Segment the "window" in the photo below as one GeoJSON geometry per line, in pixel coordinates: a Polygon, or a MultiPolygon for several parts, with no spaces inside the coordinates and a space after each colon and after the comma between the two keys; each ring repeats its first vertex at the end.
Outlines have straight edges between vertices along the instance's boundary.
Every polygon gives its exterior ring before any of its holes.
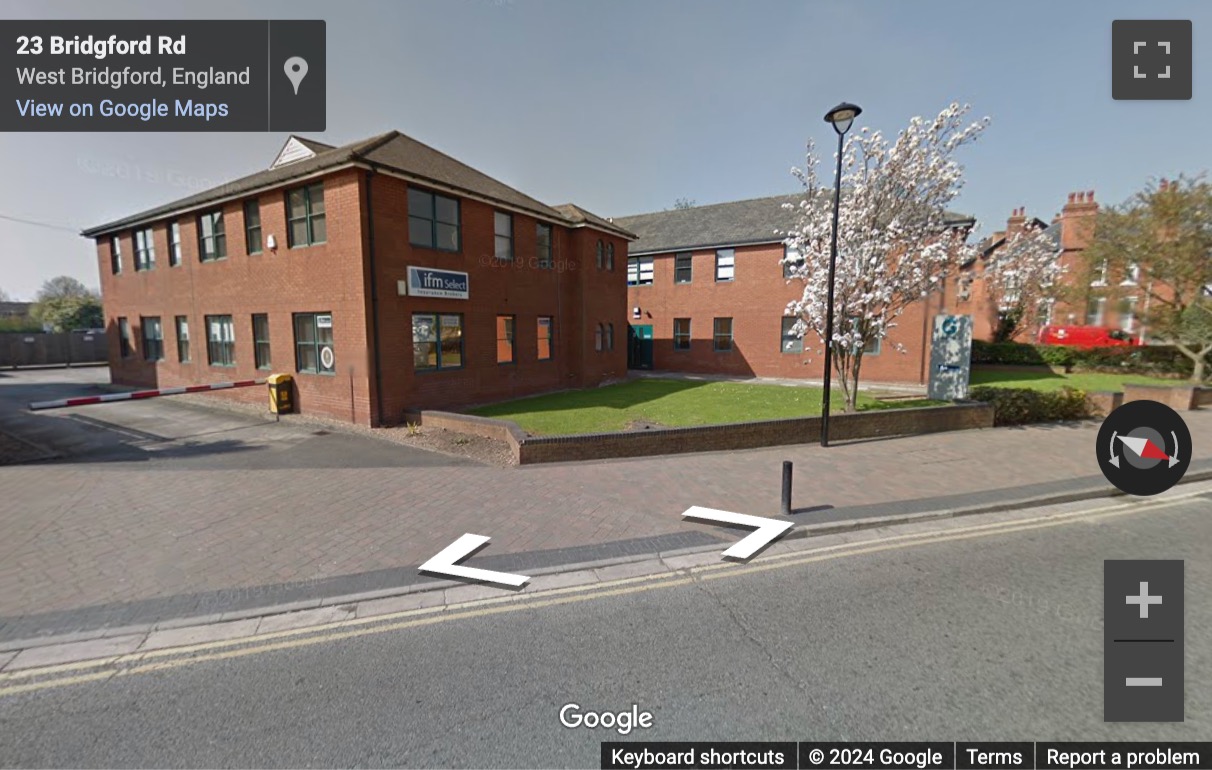
{"type": "Polygon", "coordinates": [[[322,182],[287,191],[288,239],[290,248],[313,245],[326,242],[326,225],[325,208],[322,182]]]}
{"type": "Polygon", "coordinates": [[[1138,298],[1134,296],[1122,298],[1119,304],[1118,309],[1119,321],[1120,329],[1125,332],[1134,332],[1136,325],[1136,310],[1138,298]]]}
{"type": "Polygon", "coordinates": [[[151,361],[158,361],[163,359],[163,335],[160,317],[141,317],[140,322],[142,335],[143,351],[144,360],[151,361]]]}
{"type": "Polygon", "coordinates": [[[244,202],[244,216],[246,239],[246,250],[249,255],[262,253],[262,234],[259,201],[255,199],[244,202]]]}
{"type": "Polygon", "coordinates": [[[731,281],[734,277],[735,253],[733,249],[721,249],[716,252],[716,258],[715,281],[731,281]]]}
{"type": "Polygon", "coordinates": [[[513,260],[514,256],[513,231],[513,216],[508,213],[497,211],[494,215],[495,249],[495,257],[499,260],[513,260]]]}
{"type": "Polygon", "coordinates": [[[714,350],[719,351],[731,351],[733,348],[733,318],[714,318],[714,325],[713,333],[714,343],[714,350]]]}
{"type": "Polygon", "coordinates": [[[550,360],[553,356],[554,326],[554,321],[553,317],[547,316],[540,316],[537,320],[537,356],[538,360],[550,360]]]}
{"type": "Polygon", "coordinates": [[[689,350],[691,347],[691,319],[687,318],[675,318],[673,322],[673,345],[675,350],[689,350]]]}
{"type": "Polygon", "coordinates": [[[1128,264],[1124,280],[1123,280],[1121,285],[1136,285],[1139,283],[1140,273],[1140,267],[1138,263],[1133,262],[1128,264]]]}
{"type": "Polygon", "coordinates": [[[190,353],[189,327],[187,316],[175,316],[175,327],[177,342],[178,361],[185,364],[191,360],[190,353]]]}
{"type": "Polygon", "coordinates": [[[550,225],[537,222],[536,227],[537,253],[538,263],[538,268],[552,268],[554,265],[552,257],[552,229],[550,225]]]}
{"type": "Polygon", "coordinates": [[[784,247],[783,276],[786,279],[794,277],[799,269],[803,266],[804,260],[801,254],[793,247],[786,245],[784,247]]]}
{"type": "Polygon", "coordinates": [[[606,324],[605,350],[610,351],[614,351],[614,328],[613,323],[606,324]]]}
{"type": "Polygon", "coordinates": [[[131,343],[130,330],[128,321],[124,316],[117,319],[118,325],[120,353],[122,358],[127,358],[131,356],[131,343]]]}
{"type": "Polygon", "coordinates": [[[459,200],[418,189],[410,188],[408,194],[409,238],[411,245],[451,252],[458,252],[461,248],[459,217],[459,200]]]}
{"type": "Polygon", "coordinates": [[[412,316],[414,359],[414,369],[418,371],[450,369],[460,368],[463,364],[463,316],[459,314],[423,314],[417,313],[412,316]]]}
{"type": "Polygon", "coordinates": [[[1090,286],[1105,286],[1107,282],[1108,265],[1106,259],[1100,263],[1095,272],[1095,277],[1090,286]]]}
{"type": "Polygon", "coordinates": [[[865,356],[872,355],[880,355],[882,348],[882,338],[876,338],[868,341],[864,346],[863,351],[865,356]]]}
{"type": "Polygon", "coordinates": [[[116,275],[122,273],[122,262],[120,237],[116,235],[111,237],[111,272],[116,275]]]}
{"type": "Polygon", "coordinates": [[[604,269],[605,265],[605,253],[603,240],[599,239],[596,244],[596,263],[599,270],[604,269]]]}
{"type": "Polygon", "coordinates": [[[595,350],[599,352],[603,351],[604,337],[605,333],[604,324],[598,323],[596,327],[595,336],[595,350]]]}
{"type": "Polygon", "coordinates": [[[803,353],[803,337],[793,331],[798,320],[796,317],[782,317],[781,342],[781,351],[784,353],[803,353]]]}
{"type": "Polygon", "coordinates": [[[1106,297],[1093,297],[1088,301],[1086,317],[1086,324],[1092,326],[1101,326],[1103,323],[1106,301],[1106,297]]]}
{"type": "Polygon", "coordinates": [[[614,259],[615,255],[615,248],[613,243],[607,243],[606,248],[606,269],[612,272],[615,268],[615,263],[614,259]]]}
{"type": "Polygon", "coordinates": [[[675,269],[674,282],[678,284],[687,284],[692,282],[692,263],[693,259],[692,254],[688,252],[675,254],[675,269]]]}
{"type": "Polygon", "coordinates": [[[207,328],[208,354],[208,362],[210,366],[221,367],[230,367],[235,366],[234,344],[234,328],[232,318],[229,314],[222,316],[206,316],[204,320],[207,328]]]}
{"type": "Polygon", "coordinates": [[[654,270],[652,257],[637,257],[628,259],[628,285],[649,285],[653,283],[654,270]]]}
{"type": "Polygon", "coordinates": [[[155,259],[153,232],[151,227],[135,231],[135,267],[136,271],[148,270],[153,268],[155,259]]]}
{"type": "Polygon", "coordinates": [[[213,211],[201,215],[198,220],[199,232],[199,247],[200,261],[205,262],[218,260],[226,258],[226,243],[222,211],[213,211]]]}
{"type": "Polygon", "coordinates": [[[182,254],[180,226],[178,221],[174,220],[169,227],[169,244],[170,252],[169,254],[170,266],[178,266],[181,262],[182,254]]]}
{"type": "Polygon", "coordinates": [[[301,373],[315,373],[330,374],[335,373],[335,356],[333,342],[333,317],[331,313],[300,313],[293,315],[296,353],[296,370],[301,373]]]}
{"type": "Polygon", "coordinates": [[[515,335],[516,317],[512,315],[504,315],[496,317],[497,361],[500,364],[514,363],[516,354],[516,340],[515,335]]]}
{"type": "Polygon", "coordinates": [[[268,318],[267,314],[253,314],[252,319],[255,367],[259,369],[271,369],[271,354],[268,318]]]}

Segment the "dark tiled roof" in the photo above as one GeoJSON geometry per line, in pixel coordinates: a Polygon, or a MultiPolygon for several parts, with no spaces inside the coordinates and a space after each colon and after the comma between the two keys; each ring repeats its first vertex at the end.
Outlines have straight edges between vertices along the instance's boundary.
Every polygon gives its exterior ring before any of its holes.
{"type": "Polygon", "coordinates": [[[179,200],[83,231],[83,236],[92,237],[201,207],[209,203],[284,184],[294,179],[356,163],[370,164],[383,170],[397,172],[420,181],[442,186],[511,206],[543,218],[563,223],[569,221],[559,211],[437,150],[396,131],[387,133],[338,147],[333,147],[309,140],[300,140],[317,153],[314,157],[267,169],[179,200]]]}
{"type": "Polygon", "coordinates": [[[553,207],[568,220],[577,225],[591,225],[599,229],[609,231],[630,239],[634,240],[636,235],[611,221],[570,203],[553,207]]]}
{"type": "Polygon", "coordinates": [[[334,146],[314,140],[295,135],[293,138],[313,152],[317,153],[331,149],[334,149],[334,146]]]}
{"type": "MultiPolygon", "coordinates": [[[[783,208],[788,203],[797,206],[804,197],[803,192],[679,209],[615,218],[613,223],[633,232],[639,237],[629,250],[631,254],[775,242],[783,240],[779,233],[791,230],[797,223],[799,210],[783,208]]],[[[965,215],[948,212],[948,222],[953,225],[971,225],[975,220],[965,215]]],[[[822,195],[822,204],[827,203],[828,196],[822,195]]]]}
{"type": "Polygon", "coordinates": [[[33,303],[28,302],[10,301],[0,301],[0,317],[14,317],[27,316],[33,303]]]}

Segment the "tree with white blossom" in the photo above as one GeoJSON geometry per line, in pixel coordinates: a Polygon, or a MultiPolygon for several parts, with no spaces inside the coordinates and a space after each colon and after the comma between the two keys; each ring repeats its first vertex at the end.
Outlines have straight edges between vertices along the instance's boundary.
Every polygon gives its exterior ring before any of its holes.
{"type": "MultiPolygon", "coordinates": [[[[968,105],[952,104],[933,118],[914,117],[893,141],[865,127],[848,140],[843,154],[832,346],[833,361],[848,413],[856,410],[857,390],[864,353],[873,344],[885,338],[905,309],[939,287],[949,271],[958,267],[972,251],[966,244],[967,233],[948,221],[947,207],[957,196],[963,184],[963,169],[953,157],[958,149],[975,141],[989,123],[988,118],[967,124],[968,105]]],[[[798,225],[784,234],[789,256],[785,259],[791,278],[804,284],[801,298],[788,304],[785,313],[798,319],[791,332],[802,337],[812,331],[824,346],[832,224],[832,179],[823,186],[816,173],[820,160],[810,140],[805,169],[791,169],[806,189],[800,204],[785,204],[799,212],[798,225]]]]}
{"type": "Polygon", "coordinates": [[[995,341],[1011,341],[1025,330],[1037,327],[1045,316],[1047,307],[1056,300],[1062,289],[1061,279],[1064,269],[1060,256],[1059,244],[1036,222],[1028,222],[991,255],[985,264],[982,276],[985,291],[993,308],[997,311],[997,326],[994,333],[995,341]]]}

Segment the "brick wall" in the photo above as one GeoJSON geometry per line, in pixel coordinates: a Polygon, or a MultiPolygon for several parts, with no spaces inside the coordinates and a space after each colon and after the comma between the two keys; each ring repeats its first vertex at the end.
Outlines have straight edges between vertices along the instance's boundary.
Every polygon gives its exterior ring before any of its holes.
{"type": "MultiPolygon", "coordinates": [[[[675,253],[654,255],[654,284],[628,287],[628,307],[639,307],[641,317],[629,320],[632,325],[653,325],[655,370],[771,377],[819,379],[823,376],[823,347],[812,331],[803,338],[803,352],[783,353],[781,341],[783,311],[787,303],[802,296],[802,282],[783,278],[783,245],[779,243],[735,248],[735,278],[731,281],[715,281],[715,249],[693,251],[691,283],[674,283],[675,253]],[[733,318],[733,350],[724,352],[714,350],[713,319],[717,317],[733,318]],[[691,349],[675,351],[673,344],[674,318],[691,318],[691,349]]],[[[928,377],[930,320],[946,307],[948,298],[941,292],[909,307],[884,341],[878,354],[864,354],[860,379],[866,382],[925,383],[928,377]],[[908,352],[896,352],[897,342],[908,352]]]]}
{"type": "MultiPolygon", "coordinates": [[[[630,432],[552,437],[528,437],[512,422],[444,412],[424,411],[410,418],[426,426],[496,438],[510,443],[516,463],[527,464],[743,449],[816,442],[820,437],[820,417],[630,432]]],[[[936,407],[897,409],[832,415],[830,438],[839,441],[993,427],[993,407],[988,404],[969,403],[936,407]]]]}

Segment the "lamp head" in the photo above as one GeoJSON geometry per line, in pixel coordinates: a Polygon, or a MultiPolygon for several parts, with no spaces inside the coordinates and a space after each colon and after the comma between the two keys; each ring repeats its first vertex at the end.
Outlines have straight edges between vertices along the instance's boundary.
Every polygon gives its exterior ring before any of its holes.
{"type": "Polygon", "coordinates": [[[848,131],[856,117],[861,114],[862,110],[859,106],[846,102],[842,102],[830,110],[825,117],[825,121],[831,124],[836,132],[840,135],[844,135],[848,131]]]}

